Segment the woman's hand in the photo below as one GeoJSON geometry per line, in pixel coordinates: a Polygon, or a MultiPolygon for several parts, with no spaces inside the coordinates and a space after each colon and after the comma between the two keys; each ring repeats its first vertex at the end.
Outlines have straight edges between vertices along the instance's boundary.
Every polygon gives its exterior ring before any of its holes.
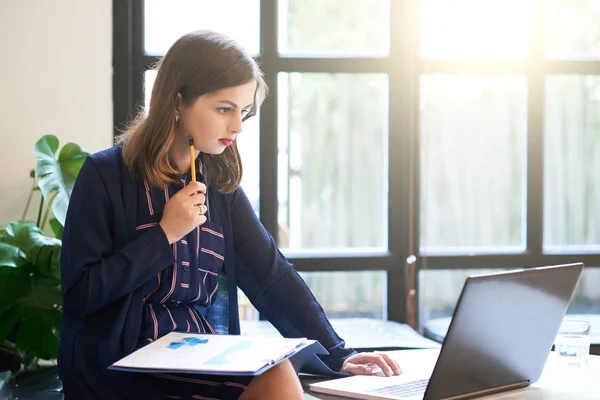
{"type": "Polygon", "coordinates": [[[192,182],[180,190],[171,198],[166,203],[164,208],[162,217],[159,224],[163,230],[170,244],[179,240],[198,226],[204,224],[206,221],[205,213],[207,208],[204,204],[205,200],[206,186],[200,182],[192,182]]]}
{"type": "Polygon", "coordinates": [[[400,375],[402,372],[396,360],[384,353],[378,353],[364,352],[352,356],[346,359],[339,372],[349,373],[353,375],[370,375],[379,371],[380,370],[386,376],[400,375]]]}

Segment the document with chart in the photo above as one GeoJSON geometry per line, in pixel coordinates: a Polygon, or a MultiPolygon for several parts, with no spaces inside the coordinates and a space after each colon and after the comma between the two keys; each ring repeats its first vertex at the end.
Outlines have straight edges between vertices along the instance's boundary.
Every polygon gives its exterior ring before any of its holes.
{"type": "Polygon", "coordinates": [[[201,334],[177,332],[172,332],[137,350],[113,364],[109,369],[137,372],[157,372],[237,375],[258,375],[280,362],[305,350],[312,357],[316,354],[320,354],[324,351],[321,345],[316,341],[303,338],[290,338],[252,337],[235,335],[201,334]]]}

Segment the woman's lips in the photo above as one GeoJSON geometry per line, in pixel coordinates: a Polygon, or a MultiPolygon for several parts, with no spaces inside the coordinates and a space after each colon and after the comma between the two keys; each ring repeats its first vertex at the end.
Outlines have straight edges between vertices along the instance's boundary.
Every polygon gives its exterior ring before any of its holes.
{"type": "Polygon", "coordinates": [[[232,144],[233,140],[229,139],[219,139],[219,143],[220,141],[223,145],[227,146],[230,146],[232,144]]]}

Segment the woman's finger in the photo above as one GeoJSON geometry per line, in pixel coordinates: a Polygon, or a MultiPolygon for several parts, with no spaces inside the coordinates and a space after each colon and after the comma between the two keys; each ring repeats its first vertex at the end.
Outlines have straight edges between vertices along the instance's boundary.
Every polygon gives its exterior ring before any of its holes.
{"type": "Polygon", "coordinates": [[[394,370],[394,364],[392,359],[387,354],[385,359],[383,356],[384,353],[360,353],[350,357],[347,360],[353,363],[362,364],[373,363],[380,367],[382,371],[386,376],[396,375],[400,373],[399,368],[396,363],[397,370],[394,370]],[[388,363],[388,359],[391,361],[388,363]],[[395,371],[399,371],[398,373],[395,371]]]}
{"type": "Polygon", "coordinates": [[[373,370],[374,369],[370,366],[365,364],[345,363],[344,367],[339,371],[349,373],[353,375],[371,375],[373,370]]]}
{"type": "Polygon", "coordinates": [[[395,375],[399,375],[403,372],[402,371],[398,363],[393,357],[388,354],[384,353],[380,353],[381,356],[385,359],[387,363],[392,369],[395,375]]]}
{"type": "Polygon", "coordinates": [[[382,355],[378,354],[374,354],[375,356],[373,362],[377,364],[382,371],[386,376],[393,376],[394,374],[393,370],[392,369],[388,364],[386,360],[382,355]]]}

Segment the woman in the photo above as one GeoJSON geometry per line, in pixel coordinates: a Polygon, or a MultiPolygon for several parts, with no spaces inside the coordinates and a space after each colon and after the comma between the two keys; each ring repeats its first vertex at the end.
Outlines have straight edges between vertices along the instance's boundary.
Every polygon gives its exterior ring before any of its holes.
{"type": "Polygon", "coordinates": [[[63,300],[63,318],[59,354],[59,366],[66,399],[216,398],[221,399],[301,399],[302,390],[295,372],[288,360],[255,378],[244,377],[130,373],[108,370],[107,366],[135,350],[172,331],[240,334],[236,287],[243,290],[260,312],[264,313],[284,336],[301,336],[318,340],[331,353],[322,360],[333,370],[355,374],[368,374],[376,363],[388,376],[400,373],[397,363],[389,357],[370,353],[357,354],[336,335],[320,306],[304,282],[278,250],[273,240],[257,219],[240,184],[242,167],[235,141],[244,120],[254,114],[266,95],[266,87],[255,61],[237,44],[223,35],[206,30],[185,35],[176,41],[159,64],[148,115],[141,113],[116,146],[90,156],[83,165],[72,193],[64,231],[61,264],[63,300]],[[228,296],[216,296],[220,282],[228,296]],[[190,143],[194,145],[193,161],[190,156],[190,143]],[[201,183],[192,179],[196,172],[201,183]]]}

